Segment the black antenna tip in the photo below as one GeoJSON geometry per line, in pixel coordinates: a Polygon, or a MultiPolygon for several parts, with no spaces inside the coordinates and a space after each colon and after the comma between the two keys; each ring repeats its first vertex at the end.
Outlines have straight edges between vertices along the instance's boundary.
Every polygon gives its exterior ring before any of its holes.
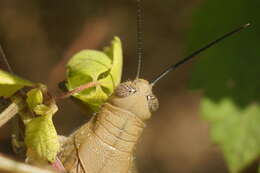
{"type": "Polygon", "coordinates": [[[240,26],[240,27],[233,30],[221,36],[215,40],[214,40],[201,48],[191,54],[178,62],[177,63],[172,65],[165,70],[165,71],[160,74],[151,82],[151,86],[152,86],[162,78],[167,75],[167,74],[175,69],[179,66],[190,60],[196,56],[197,55],[209,48],[232,35],[239,32],[240,31],[250,26],[252,24],[248,23],[247,24],[240,26]]]}

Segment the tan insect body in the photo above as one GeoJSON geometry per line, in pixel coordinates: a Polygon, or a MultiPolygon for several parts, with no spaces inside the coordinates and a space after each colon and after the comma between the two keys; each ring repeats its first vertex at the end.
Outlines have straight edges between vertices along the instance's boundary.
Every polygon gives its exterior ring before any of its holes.
{"type": "Polygon", "coordinates": [[[131,82],[126,82],[119,85],[114,95],[110,98],[108,102],[103,105],[100,112],[93,117],[92,120],[75,132],[65,144],[62,154],[60,157],[66,169],[72,173],[130,173],[132,169],[133,153],[136,144],[142,133],[146,120],[151,117],[151,110],[154,110],[158,108],[158,102],[155,96],[153,95],[151,86],[146,80],[138,79],[131,82]]]}
{"type": "MultiPolygon", "coordinates": [[[[194,52],[177,63],[172,65],[154,79],[150,85],[148,81],[142,79],[138,79],[122,83],[118,86],[114,93],[107,102],[102,106],[101,111],[94,116],[89,122],[78,130],[67,140],[63,146],[62,152],[59,156],[63,163],[65,168],[71,173],[134,173],[133,166],[133,154],[134,148],[140,137],[146,122],[151,116],[153,111],[157,110],[159,104],[157,99],[152,92],[152,86],[158,81],[179,66],[190,60],[200,53],[224,39],[248,27],[251,24],[246,24],[227,33],[194,52]]],[[[140,74],[142,49],[139,49],[139,63],[137,77],[140,74]]],[[[139,44],[141,44],[140,36],[141,32],[138,30],[139,40],[139,44]]],[[[141,18],[140,13],[141,9],[139,5],[139,18],[141,18]]],[[[140,19],[138,24],[139,28],[141,24],[140,19]]]]}

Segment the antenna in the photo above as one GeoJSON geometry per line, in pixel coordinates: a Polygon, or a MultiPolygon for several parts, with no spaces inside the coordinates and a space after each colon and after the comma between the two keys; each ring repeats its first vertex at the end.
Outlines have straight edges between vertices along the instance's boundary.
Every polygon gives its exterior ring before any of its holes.
{"type": "Polygon", "coordinates": [[[138,0],[136,1],[137,5],[137,50],[138,64],[136,78],[139,78],[140,76],[140,74],[142,70],[142,66],[143,52],[143,34],[142,30],[143,20],[143,13],[142,0],[138,0]]]}
{"type": "Polygon", "coordinates": [[[236,33],[250,26],[250,24],[249,23],[235,29],[230,32],[227,33],[213,41],[209,43],[205,46],[199,49],[183,59],[167,68],[165,71],[160,74],[153,80],[152,79],[151,86],[152,86],[165,76],[170,72],[174,70],[179,66],[190,60],[196,56],[197,55],[209,48],[223,40],[236,33]]]}
{"type": "Polygon", "coordinates": [[[2,58],[2,60],[7,69],[10,73],[14,73],[7,59],[1,44],[0,45],[0,54],[2,58]]]}

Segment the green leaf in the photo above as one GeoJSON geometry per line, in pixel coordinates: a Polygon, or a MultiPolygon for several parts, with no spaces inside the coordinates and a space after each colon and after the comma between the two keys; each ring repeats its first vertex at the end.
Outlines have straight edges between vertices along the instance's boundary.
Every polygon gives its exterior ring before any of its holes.
{"type": "Polygon", "coordinates": [[[11,96],[16,92],[25,86],[32,86],[35,85],[31,82],[20,78],[12,74],[10,74],[0,69],[0,97],[2,96],[6,97],[10,97],[11,96]]]}
{"type": "Polygon", "coordinates": [[[36,161],[48,161],[52,162],[55,161],[58,152],[60,147],[56,130],[52,121],[52,118],[53,114],[57,111],[57,107],[54,103],[49,107],[41,105],[36,106],[35,109],[38,114],[42,114],[42,116],[34,118],[28,123],[26,124],[25,129],[25,143],[27,147],[27,156],[29,160],[36,161]]]}
{"type": "Polygon", "coordinates": [[[38,106],[34,107],[33,111],[38,115],[54,115],[57,111],[58,109],[56,105],[54,103],[52,106],[48,106],[43,104],[39,104],[41,105],[36,105],[38,106]]]}
{"type": "Polygon", "coordinates": [[[35,161],[39,160],[44,161],[44,160],[52,162],[55,161],[57,154],[59,151],[59,147],[58,137],[54,126],[51,117],[53,116],[46,115],[35,118],[29,122],[26,126],[25,137],[25,141],[27,148],[27,155],[28,159],[35,161]]]}
{"type": "Polygon", "coordinates": [[[254,161],[259,156],[260,152],[260,128],[259,124],[260,120],[260,109],[259,104],[253,104],[245,108],[241,108],[235,105],[231,100],[227,98],[220,101],[216,103],[208,98],[204,98],[201,107],[203,117],[210,122],[210,132],[212,140],[219,145],[229,166],[230,171],[234,173],[240,172],[246,166],[254,161]]]}
{"type": "Polygon", "coordinates": [[[27,97],[26,101],[30,110],[36,114],[41,116],[37,117],[30,117],[25,112],[21,112],[21,115],[24,121],[25,125],[25,142],[27,149],[27,157],[30,162],[42,162],[47,161],[54,162],[57,154],[59,150],[59,144],[57,134],[54,126],[52,120],[52,116],[56,113],[58,109],[55,103],[53,101],[48,105],[43,104],[43,97],[42,90],[46,90],[46,87],[43,85],[39,85],[39,88],[32,89],[27,93],[27,97]]]}
{"type": "Polygon", "coordinates": [[[115,37],[113,41],[112,39],[111,47],[106,47],[105,46],[104,51],[112,60],[112,66],[109,75],[107,75],[107,77],[101,79],[100,82],[102,82],[102,86],[103,86],[109,89],[110,94],[112,94],[115,88],[121,82],[122,68],[122,64],[123,62],[122,57],[123,59],[122,52],[122,48],[120,39],[117,37],[115,37]]]}
{"type": "Polygon", "coordinates": [[[107,99],[113,92],[116,86],[120,83],[122,70],[122,51],[121,42],[119,38],[116,36],[112,42],[110,47],[106,47],[104,52],[92,50],[84,50],[74,55],[67,65],[67,83],[66,85],[69,91],[70,90],[74,89],[84,84],[95,81],[97,81],[101,84],[77,93],[73,95],[82,101],[89,106],[95,111],[99,110],[100,105],[104,103],[107,99]]]}
{"type": "Polygon", "coordinates": [[[43,96],[40,88],[34,88],[36,89],[32,89],[28,92],[27,93],[27,98],[26,100],[29,107],[29,108],[33,110],[37,105],[42,104],[43,100],[43,96]]]}
{"type": "Polygon", "coordinates": [[[223,0],[208,0],[203,3],[202,6],[194,11],[191,28],[188,34],[189,53],[222,34],[229,31],[242,24],[252,21],[252,26],[241,32],[223,41],[219,44],[207,50],[200,55],[196,61],[195,67],[192,73],[191,86],[194,89],[199,89],[203,90],[204,96],[202,103],[203,115],[209,122],[212,139],[219,144],[227,161],[229,169],[233,172],[238,172],[247,166],[260,155],[259,150],[256,146],[260,146],[259,138],[260,134],[256,124],[260,124],[259,113],[260,94],[259,90],[260,86],[260,82],[259,78],[260,70],[259,66],[260,62],[259,50],[260,48],[259,30],[253,28],[260,28],[260,23],[254,22],[259,20],[260,14],[258,11],[259,1],[255,0],[248,1],[240,0],[231,0],[227,1],[223,0]],[[232,13],[230,13],[230,7],[232,7],[232,13]]]}

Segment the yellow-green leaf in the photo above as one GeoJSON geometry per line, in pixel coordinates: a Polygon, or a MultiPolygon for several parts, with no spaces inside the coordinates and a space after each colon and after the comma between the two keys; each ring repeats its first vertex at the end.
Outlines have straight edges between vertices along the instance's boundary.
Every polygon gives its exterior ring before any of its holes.
{"type": "Polygon", "coordinates": [[[16,92],[25,86],[33,86],[34,84],[32,82],[28,81],[9,73],[4,71],[0,69],[0,96],[9,97],[13,95],[16,92]]]}
{"type": "Polygon", "coordinates": [[[32,89],[28,92],[27,93],[27,98],[26,100],[29,107],[29,108],[33,110],[37,105],[42,104],[43,100],[43,96],[40,88],[34,88],[36,89],[32,89]]]}
{"type": "Polygon", "coordinates": [[[93,50],[84,50],[74,55],[67,65],[67,83],[66,85],[69,91],[70,90],[74,89],[84,84],[95,81],[99,81],[100,85],[90,88],[80,92],[81,93],[74,94],[74,96],[82,101],[86,104],[90,106],[94,111],[97,111],[102,103],[104,103],[108,97],[112,94],[116,86],[120,83],[122,70],[122,51],[121,42],[119,38],[115,37],[113,41],[111,42],[111,46],[105,48],[104,52],[93,50]]]}
{"type": "Polygon", "coordinates": [[[114,90],[117,85],[121,82],[122,68],[123,59],[121,42],[119,38],[115,36],[114,41],[113,39],[110,47],[106,47],[105,46],[104,51],[112,60],[112,66],[110,72],[108,76],[100,80],[101,83],[102,81],[102,85],[110,90],[110,93],[113,93],[114,90]]]}
{"type": "Polygon", "coordinates": [[[42,104],[38,105],[32,110],[38,115],[53,115],[57,112],[58,108],[57,108],[56,104],[52,104],[49,106],[42,104]]]}
{"type": "Polygon", "coordinates": [[[25,132],[25,143],[27,147],[27,156],[29,160],[38,161],[36,160],[43,161],[48,161],[52,162],[55,161],[57,154],[59,151],[60,145],[59,145],[57,133],[55,129],[54,125],[52,121],[52,114],[47,114],[33,119],[26,125],[25,132]]]}

